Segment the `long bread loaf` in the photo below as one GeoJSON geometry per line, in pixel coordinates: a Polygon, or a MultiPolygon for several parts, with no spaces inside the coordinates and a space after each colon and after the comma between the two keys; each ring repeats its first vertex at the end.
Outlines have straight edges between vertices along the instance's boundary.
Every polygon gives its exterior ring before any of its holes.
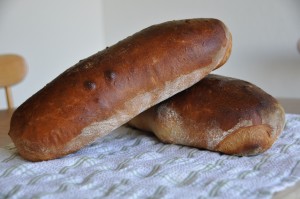
{"type": "Polygon", "coordinates": [[[16,110],[12,117],[9,134],[21,155],[26,159],[33,161],[47,160],[57,158],[76,151],[92,142],[97,138],[105,135],[131,119],[148,108],[193,85],[212,71],[225,63],[231,53],[231,34],[221,21],[214,19],[190,19],[188,20],[171,21],[149,27],[121,41],[116,44],[81,61],[67,70],[31,97],[16,110]]]}
{"type": "Polygon", "coordinates": [[[144,130],[154,132],[159,139],[164,142],[185,145],[213,151],[218,151],[226,154],[239,155],[255,155],[261,153],[270,148],[283,130],[285,119],[285,114],[283,109],[279,103],[271,96],[253,84],[237,79],[215,75],[209,75],[198,83],[191,87],[140,114],[129,122],[129,125],[144,130]]]}

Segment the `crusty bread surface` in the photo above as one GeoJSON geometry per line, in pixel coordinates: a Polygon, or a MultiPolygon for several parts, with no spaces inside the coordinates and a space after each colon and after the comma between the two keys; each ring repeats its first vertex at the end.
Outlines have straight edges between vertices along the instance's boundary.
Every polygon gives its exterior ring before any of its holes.
{"type": "Polygon", "coordinates": [[[128,121],[146,109],[193,85],[213,70],[224,64],[230,55],[231,47],[231,34],[223,23],[216,19],[190,19],[186,20],[171,21],[149,27],[81,61],[61,74],[17,108],[12,117],[9,134],[21,156],[28,160],[35,161],[54,159],[76,151],[92,142],[97,138],[105,135],[128,121]]]}
{"type": "Polygon", "coordinates": [[[237,79],[211,74],[206,77],[196,84],[140,114],[129,122],[128,124],[136,128],[147,131],[152,131],[162,142],[171,143],[211,150],[233,155],[255,155],[263,152],[270,148],[283,130],[285,119],[285,114],[281,105],[270,95],[251,83],[237,79]]]}

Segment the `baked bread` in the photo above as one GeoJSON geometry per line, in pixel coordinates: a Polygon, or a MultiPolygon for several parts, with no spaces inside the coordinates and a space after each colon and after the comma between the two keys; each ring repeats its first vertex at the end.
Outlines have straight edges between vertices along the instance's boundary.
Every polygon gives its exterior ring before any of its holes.
{"type": "Polygon", "coordinates": [[[178,144],[234,155],[255,155],[261,153],[270,148],[283,130],[285,119],[285,114],[283,109],[279,103],[271,96],[256,86],[248,82],[237,79],[216,75],[209,75],[198,83],[140,114],[127,124],[139,129],[153,132],[162,142],[178,144]]]}
{"type": "Polygon", "coordinates": [[[21,156],[26,159],[33,161],[47,160],[57,158],[76,151],[92,142],[97,138],[105,135],[128,121],[146,109],[193,85],[212,71],[225,63],[231,53],[231,34],[223,23],[216,19],[189,19],[167,22],[149,27],[81,61],[64,72],[18,107],[12,117],[9,134],[21,156]]]}

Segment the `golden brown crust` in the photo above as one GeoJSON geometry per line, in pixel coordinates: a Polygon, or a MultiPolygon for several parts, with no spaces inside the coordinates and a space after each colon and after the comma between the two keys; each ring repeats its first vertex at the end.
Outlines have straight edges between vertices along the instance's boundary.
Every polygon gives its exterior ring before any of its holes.
{"type": "Polygon", "coordinates": [[[284,110],[274,98],[262,90],[251,83],[236,79],[215,75],[208,75],[208,76],[190,88],[176,95],[144,112],[129,122],[132,126],[149,131],[153,131],[159,139],[165,142],[197,147],[229,154],[242,155],[251,155],[260,153],[270,148],[281,132],[284,125],[284,110]]]}
{"type": "Polygon", "coordinates": [[[228,56],[231,46],[231,38],[229,32],[221,21],[214,19],[193,19],[167,22],[149,27],[121,41],[116,44],[81,61],[63,73],[30,98],[15,111],[11,121],[10,135],[19,152],[24,158],[34,161],[51,159],[59,157],[77,150],[93,141],[98,137],[107,134],[112,130],[125,123],[133,117],[153,105],[194,84],[216,67],[221,65],[228,56]]]}
{"type": "Polygon", "coordinates": [[[214,150],[228,154],[235,155],[243,156],[248,155],[255,155],[263,152],[270,148],[274,142],[274,137],[271,136],[272,128],[271,126],[264,124],[260,124],[262,125],[257,125],[245,127],[241,127],[227,136],[216,146],[214,150]]]}

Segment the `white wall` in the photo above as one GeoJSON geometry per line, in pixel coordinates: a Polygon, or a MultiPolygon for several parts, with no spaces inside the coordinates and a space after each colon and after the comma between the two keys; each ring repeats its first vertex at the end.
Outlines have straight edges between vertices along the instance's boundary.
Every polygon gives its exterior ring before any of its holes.
{"type": "Polygon", "coordinates": [[[221,69],[216,71],[216,73],[243,79],[256,84],[274,96],[278,97],[295,98],[300,98],[300,55],[297,51],[297,42],[300,38],[300,0],[249,0],[245,1],[237,0],[228,0],[224,1],[214,0],[147,0],[103,0],[105,40],[108,46],[123,38],[132,34],[137,31],[150,25],[173,19],[207,17],[218,18],[225,22],[231,31],[233,36],[233,51],[230,59],[221,69]]]}
{"type": "MultiPolygon", "coordinates": [[[[233,49],[231,57],[224,67],[216,71],[217,73],[247,80],[258,85],[274,96],[279,97],[300,98],[300,55],[297,51],[296,44],[300,37],[300,0],[244,0],[228,0],[224,1],[212,0],[85,0],[0,0],[0,54],[7,53],[19,53],[25,57],[29,68],[29,72],[24,82],[13,87],[13,95],[17,106],[63,71],[74,64],[79,60],[88,56],[102,49],[107,45],[110,45],[150,25],[169,20],[185,18],[206,17],[218,18],[225,22],[233,34],[233,49]]],[[[0,108],[3,108],[4,93],[0,91],[0,108]]]]}
{"type": "MultiPolygon", "coordinates": [[[[0,54],[9,53],[17,53],[23,55],[27,61],[29,71],[27,76],[23,82],[13,87],[13,95],[16,107],[59,74],[80,60],[104,48],[104,40],[102,24],[102,5],[100,0],[25,0],[0,0],[0,54]]],[[[0,90],[0,108],[5,108],[4,97],[4,91],[0,90]]]]}

